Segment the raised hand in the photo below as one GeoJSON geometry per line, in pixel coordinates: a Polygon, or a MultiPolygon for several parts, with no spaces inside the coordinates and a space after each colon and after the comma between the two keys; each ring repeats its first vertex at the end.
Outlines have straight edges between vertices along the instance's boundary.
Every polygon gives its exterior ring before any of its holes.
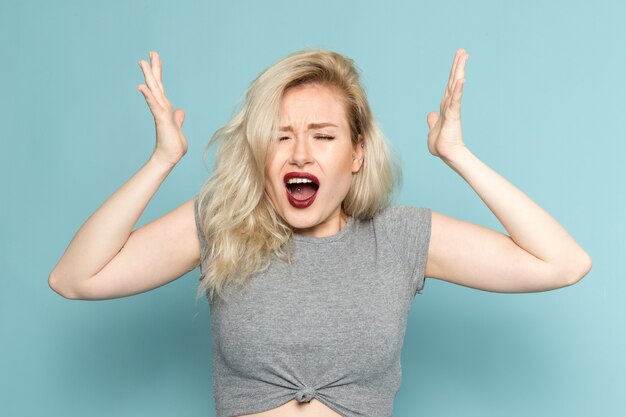
{"type": "Polygon", "coordinates": [[[427,116],[427,122],[429,127],[428,142],[428,146],[430,153],[445,160],[445,159],[458,150],[465,148],[462,137],[461,120],[461,101],[463,88],[465,81],[465,65],[468,58],[467,52],[463,49],[459,49],[456,53],[450,73],[449,79],[445,91],[444,96],[440,104],[440,113],[430,112],[427,116]]]}
{"type": "Polygon", "coordinates": [[[144,74],[145,84],[140,84],[137,88],[143,95],[155,120],[156,132],[156,145],[151,157],[173,165],[177,164],[187,151],[188,145],[186,138],[182,130],[185,114],[182,109],[175,110],[171,103],[167,99],[162,81],[162,63],[159,55],[155,52],[150,52],[150,63],[140,59],[139,64],[144,74]]]}

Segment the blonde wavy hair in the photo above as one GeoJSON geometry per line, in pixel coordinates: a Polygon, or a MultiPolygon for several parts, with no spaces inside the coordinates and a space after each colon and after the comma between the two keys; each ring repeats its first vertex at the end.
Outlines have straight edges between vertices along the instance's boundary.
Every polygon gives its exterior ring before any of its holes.
{"type": "Polygon", "coordinates": [[[207,296],[211,302],[215,296],[223,297],[227,284],[236,283],[242,286],[255,274],[267,269],[273,256],[289,262],[291,255],[289,242],[292,232],[290,226],[277,214],[265,188],[265,171],[266,159],[276,134],[280,101],[285,91],[291,87],[311,83],[334,87],[343,93],[353,144],[363,141],[364,159],[361,169],[353,175],[350,189],[342,204],[343,211],[356,219],[369,219],[389,204],[392,192],[401,175],[399,167],[393,162],[387,143],[372,114],[356,68],[352,60],[336,52],[314,49],[293,53],[275,63],[264,71],[250,84],[242,106],[225,126],[217,130],[205,148],[203,160],[212,144],[219,144],[215,159],[214,173],[203,184],[197,198],[199,226],[206,243],[202,254],[201,275],[197,297],[207,296]]]}

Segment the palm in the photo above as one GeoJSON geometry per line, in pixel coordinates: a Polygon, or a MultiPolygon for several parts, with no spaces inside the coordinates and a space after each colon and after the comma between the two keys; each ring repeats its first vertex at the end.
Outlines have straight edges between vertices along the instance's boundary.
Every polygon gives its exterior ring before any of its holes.
{"type": "Polygon", "coordinates": [[[465,66],[468,56],[466,50],[460,49],[456,53],[447,85],[445,90],[444,97],[440,103],[440,113],[432,112],[428,114],[427,119],[429,127],[428,142],[428,146],[430,153],[441,158],[446,158],[457,149],[465,147],[462,137],[461,120],[461,102],[463,86],[465,82],[464,74],[465,70],[465,66]]]}

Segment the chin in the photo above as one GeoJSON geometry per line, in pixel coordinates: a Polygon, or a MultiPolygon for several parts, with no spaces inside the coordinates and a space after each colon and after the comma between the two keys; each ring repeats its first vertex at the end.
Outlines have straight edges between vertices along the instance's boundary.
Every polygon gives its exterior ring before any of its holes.
{"type": "Polygon", "coordinates": [[[292,229],[306,229],[311,228],[317,226],[320,222],[316,220],[316,215],[312,211],[306,214],[305,210],[296,209],[298,212],[293,212],[293,209],[290,207],[286,213],[285,212],[283,218],[292,229]]]}

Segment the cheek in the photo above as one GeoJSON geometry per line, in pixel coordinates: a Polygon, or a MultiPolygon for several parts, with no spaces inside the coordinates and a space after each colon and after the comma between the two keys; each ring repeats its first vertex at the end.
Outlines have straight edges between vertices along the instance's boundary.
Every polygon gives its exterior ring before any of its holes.
{"type": "Polygon", "coordinates": [[[272,201],[272,202],[276,203],[275,199],[276,193],[276,186],[275,177],[272,173],[271,167],[266,167],[265,174],[265,183],[264,185],[266,193],[267,193],[272,201]]]}
{"type": "Polygon", "coordinates": [[[335,191],[333,193],[342,200],[343,200],[349,191],[352,183],[352,162],[351,158],[343,162],[340,166],[334,181],[335,183],[333,187],[335,191]]]}
{"type": "Polygon", "coordinates": [[[266,175],[265,185],[265,189],[274,203],[276,203],[276,199],[280,194],[284,186],[281,181],[277,178],[277,174],[272,175],[272,173],[270,170],[266,175]]]}
{"type": "Polygon", "coordinates": [[[274,155],[269,155],[265,167],[265,186],[267,190],[271,189],[276,186],[278,180],[278,176],[280,172],[280,167],[278,162],[276,153],[272,154],[274,155]]]}
{"type": "Polygon", "coordinates": [[[340,199],[343,201],[343,200],[349,192],[351,184],[351,177],[343,177],[341,181],[338,188],[339,194],[340,199]]]}

